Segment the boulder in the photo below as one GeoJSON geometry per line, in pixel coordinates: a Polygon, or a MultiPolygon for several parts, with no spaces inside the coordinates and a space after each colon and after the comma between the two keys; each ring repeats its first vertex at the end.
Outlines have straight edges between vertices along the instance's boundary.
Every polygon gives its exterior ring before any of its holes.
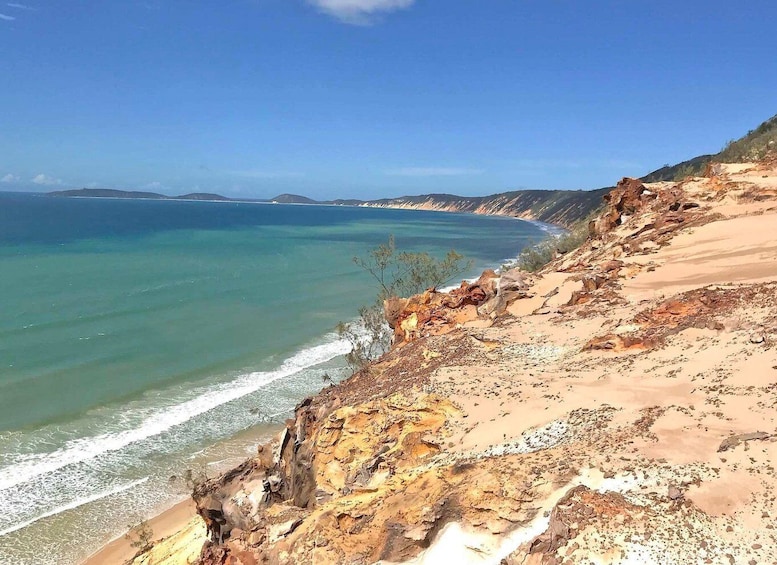
{"type": "Polygon", "coordinates": [[[774,434],[759,431],[757,432],[747,433],[743,434],[733,435],[728,438],[721,443],[717,451],[720,452],[724,452],[736,447],[741,443],[754,440],[764,440],[772,438],[774,434]]]}
{"type": "Polygon", "coordinates": [[[603,197],[607,206],[602,215],[596,220],[589,223],[589,233],[593,236],[599,236],[607,233],[623,223],[630,217],[643,208],[647,202],[656,198],[656,194],[648,190],[640,180],[626,177],[621,180],[613,190],[603,197]]]}
{"type": "Polygon", "coordinates": [[[497,290],[497,294],[512,291],[524,291],[528,289],[528,285],[525,279],[525,274],[518,268],[513,268],[503,273],[499,279],[497,290]]]}

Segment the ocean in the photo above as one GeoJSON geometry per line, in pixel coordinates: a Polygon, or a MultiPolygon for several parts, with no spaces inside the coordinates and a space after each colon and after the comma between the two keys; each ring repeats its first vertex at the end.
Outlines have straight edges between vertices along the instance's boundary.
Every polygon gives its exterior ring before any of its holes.
{"type": "Polygon", "coordinates": [[[135,523],[186,497],[185,470],[212,475],[254,453],[257,442],[290,416],[296,403],[323,387],[325,375],[343,379],[345,345],[332,330],[339,321],[354,319],[359,306],[371,302],[377,291],[371,279],[351,261],[394,234],[398,248],[441,255],[453,248],[474,261],[470,276],[515,257],[522,247],[545,236],[542,227],[512,218],[404,210],[218,202],[59,198],[30,194],[0,193],[0,564],[74,564],[135,523]]]}

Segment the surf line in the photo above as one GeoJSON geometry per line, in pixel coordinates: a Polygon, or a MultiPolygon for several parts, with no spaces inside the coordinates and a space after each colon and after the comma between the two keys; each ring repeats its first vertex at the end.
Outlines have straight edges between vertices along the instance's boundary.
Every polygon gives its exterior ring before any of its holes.
{"type": "Polygon", "coordinates": [[[149,477],[148,477],[122,485],[106,491],[99,492],[93,495],[80,499],[74,501],[56,508],[22,523],[13,526],[7,529],[0,531],[0,537],[4,536],[24,528],[42,519],[53,516],[66,511],[74,509],[97,500],[123,492],[133,488],[148,481],[149,477]]]}

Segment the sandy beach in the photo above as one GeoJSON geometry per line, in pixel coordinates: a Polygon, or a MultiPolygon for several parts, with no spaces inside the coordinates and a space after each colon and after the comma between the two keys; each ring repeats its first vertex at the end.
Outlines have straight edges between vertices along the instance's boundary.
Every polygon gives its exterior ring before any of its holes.
{"type": "MultiPolygon", "coordinates": [[[[195,526],[202,523],[197,516],[194,502],[188,497],[171,508],[148,520],[149,525],[153,532],[153,537],[155,542],[183,532],[191,533],[190,541],[195,541],[200,534],[204,540],[204,527],[200,528],[195,526]],[[191,525],[191,532],[187,527],[191,525]]],[[[134,557],[138,549],[131,546],[131,540],[122,535],[109,543],[83,561],[81,565],[98,565],[123,564],[134,557]]]]}
{"type": "MultiPolygon", "coordinates": [[[[195,504],[189,496],[170,507],[146,520],[152,531],[152,542],[157,550],[146,553],[134,562],[143,564],[164,563],[171,565],[177,563],[187,563],[193,560],[199,552],[199,548],[205,540],[205,531],[204,524],[197,514],[195,504]]],[[[130,546],[133,540],[127,539],[124,532],[82,561],[80,565],[121,565],[132,559],[139,550],[130,546]]],[[[203,463],[209,470],[209,474],[215,475],[230,468],[244,459],[236,456],[234,449],[216,445],[203,454],[209,457],[219,456],[218,460],[203,463]],[[221,459],[226,454],[228,459],[221,459]]],[[[246,443],[259,444],[267,441],[278,434],[280,427],[275,425],[258,425],[241,432],[231,439],[230,444],[241,445],[246,443]]]]}

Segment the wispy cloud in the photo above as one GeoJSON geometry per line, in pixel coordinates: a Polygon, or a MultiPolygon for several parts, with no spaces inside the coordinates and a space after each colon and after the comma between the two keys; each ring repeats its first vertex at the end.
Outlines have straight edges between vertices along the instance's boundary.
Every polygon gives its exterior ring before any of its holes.
{"type": "Polygon", "coordinates": [[[247,178],[262,179],[295,178],[304,177],[306,173],[294,171],[274,171],[252,170],[244,170],[242,171],[231,171],[232,176],[233,175],[247,178]]]}
{"type": "Polygon", "coordinates": [[[19,177],[10,173],[9,173],[1,178],[0,177],[0,182],[7,183],[12,183],[17,182],[21,179],[19,177]]]}
{"type": "Polygon", "coordinates": [[[13,8],[21,10],[32,11],[37,11],[37,8],[18,3],[8,2],[10,3],[6,3],[7,6],[13,8]]]}
{"type": "Polygon", "coordinates": [[[393,169],[385,171],[385,175],[396,176],[426,177],[443,176],[455,176],[478,175],[486,172],[480,169],[449,167],[406,167],[404,168],[393,169]]]}
{"type": "Polygon", "coordinates": [[[308,0],[309,3],[315,6],[321,11],[334,17],[345,23],[356,25],[369,25],[373,23],[376,17],[381,14],[407,8],[414,4],[416,0],[308,0]]]}
{"type": "Polygon", "coordinates": [[[6,15],[2,13],[0,13],[0,20],[9,21],[13,21],[17,19],[15,17],[6,15]]]}
{"type": "Polygon", "coordinates": [[[162,183],[158,181],[153,181],[139,187],[143,190],[164,190],[168,188],[162,183]]]}
{"type": "Polygon", "coordinates": [[[522,171],[540,170],[545,171],[551,169],[589,169],[593,168],[604,169],[639,169],[641,165],[633,161],[612,158],[564,159],[528,158],[530,159],[520,159],[509,162],[510,166],[522,171]]]}
{"type": "Polygon", "coordinates": [[[62,184],[62,179],[57,179],[41,173],[32,178],[31,181],[32,183],[40,185],[48,185],[46,186],[54,185],[58,185],[62,184]]]}

